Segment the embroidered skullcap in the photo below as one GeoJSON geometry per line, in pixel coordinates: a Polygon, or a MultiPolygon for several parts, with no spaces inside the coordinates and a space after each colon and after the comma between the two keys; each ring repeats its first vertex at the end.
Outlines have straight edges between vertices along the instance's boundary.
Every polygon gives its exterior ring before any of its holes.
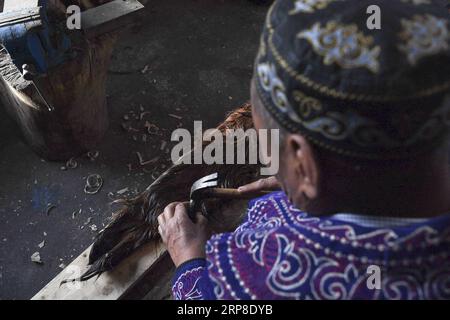
{"type": "Polygon", "coordinates": [[[267,16],[255,65],[256,87],[265,107],[284,128],[291,132],[298,132],[314,144],[343,155],[366,158],[407,157],[442,140],[450,125],[450,23],[445,1],[433,0],[277,0],[271,7],[267,16]],[[373,5],[379,6],[381,29],[368,29],[375,20],[368,19],[376,10],[373,5]]]}

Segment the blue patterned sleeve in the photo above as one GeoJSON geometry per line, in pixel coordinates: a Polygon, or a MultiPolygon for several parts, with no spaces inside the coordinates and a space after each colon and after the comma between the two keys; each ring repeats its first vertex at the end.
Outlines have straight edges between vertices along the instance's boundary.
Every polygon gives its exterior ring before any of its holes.
{"type": "Polygon", "coordinates": [[[209,300],[216,299],[212,293],[212,286],[209,279],[206,264],[206,260],[201,258],[187,261],[178,267],[173,278],[172,292],[174,300],[209,300]]]}

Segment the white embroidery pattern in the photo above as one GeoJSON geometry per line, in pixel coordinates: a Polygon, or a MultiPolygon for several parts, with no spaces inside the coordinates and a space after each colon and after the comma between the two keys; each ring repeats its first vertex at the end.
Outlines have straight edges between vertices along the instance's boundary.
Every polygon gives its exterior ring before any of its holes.
{"type": "Polygon", "coordinates": [[[194,300],[199,299],[203,296],[197,286],[200,279],[200,277],[196,278],[195,282],[189,288],[185,288],[185,282],[183,282],[184,279],[189,277],[192,273],[196,273],[201,271],[205,269],[204,267],[198,267],[187,271],[180,275],[172,288],[173,295],[176,300],[184,299],[189,300],[194,300]],[[186,293],[183,291],[188,291],[186,293]]]}
{"type": "MultiPolygon", "coordinates": [[[[411,253],[417,250],[419,243],[421,248],[430,248],[429,252],[435,252],[434,247],[441,246],[447,241],[450,229],[438,232],[427,224],[402,237],[392,229],[371,230],[364,232],[364,228],[357,230],[351,225],[330,219],[324,222],[317,218],[309,217],[283,200],[266,199],[254,203],[250,210],[249,219],[253,225],[253,232],[249,229],[221,238],[221,243],[226,239],[227,256],[230,261],[232,272],[222,270],[220,263],[210,269],[210,276],[222,298],[236,298],[241,292],[245,292],[253,299],[259,298],[256,294],[261,292],[256,288],[260,285],[248,279],[248,274],[252,280],[259,267],[266,271],[265,284],[272,297],[296,299],[350,299],[363,296],[369,298],[408,299],[450,298],[450,262],[446,251],[440,251],[440,257],[423,255],[423,259],[411,254],[412,259],[396,259],[384,260],[384,251],[394,250],[401,245],[403,252],[411,253]],[[365,267],[369,264],[376,264],[383,267],[390,266],[389,272],[382,275],[382,290],[369,290],[366,284],[367,276],[365,267]],[[430,268],[423,267],[424,261],[431,262],[438,258],[444,261],[430,268]],[[354,256],[346,252],[350,247],[359,250],[360,254],[354,256]],[[247,253],[254,264],[244,263],[241,259],[247,253]],[[238,281],[239,288],[229,286],[231,277],[238,281]],[[270,216],[260,208],[270,207],[270,216]],[[363,252],[382,259],[365,257],[363,252]],[[259,211],[260,215],[253,214],[252,210],[259,211]],[[336,250],[341,246],[343,251],[336,250]]],[[[218,248],[224,249],[222,244],[215,243],[215,251],[207,256],[218,264],[220,253],[218,248]]]]}
{"type": "Polygon", "coordinates": [[[300,32],[297,37],[301,39],[305,39],[311,43],[316,53],[324,57],[324,65],[330,65],[335,63],[344,68],[351,68],[364,67],[374,73],[378,73],[380,65],[378,60],[381,50],[379,46],[374,46],[374,40],[372,36],[366,36],[358,30],[357,26],[353,24],[349,25],[342,25],[331,20],[323,29],[318,21],[310,29],[300,32]]]}
{"type": "Polygon", "coordinates": [[[294,3],[294,8],[288,14],[292,15],[300,13],[312,13],[316,11],[316,10],[320,10],[325,8],[331,3],[337,1],[345,1],[343,0],[296,0],[294,3]]]}
{"type": "Polygon", "coordinates": [[[402,19],[401,22],[403,29],[399,36],[403,41],[403,43],[399,45],[399,49],[406,54],[408,60],[411,65],[416,65],[421,58],[437,54],[449,49],[449,45],[448,43],[450,36],[447,25],[447,21],[428,14],[424,15],[415,15],[412,20],[402,19]]]}

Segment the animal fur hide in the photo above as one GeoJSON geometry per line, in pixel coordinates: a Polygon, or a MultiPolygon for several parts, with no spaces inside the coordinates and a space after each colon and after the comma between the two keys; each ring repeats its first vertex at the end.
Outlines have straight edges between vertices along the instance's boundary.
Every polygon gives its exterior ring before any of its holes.
{"type": "MultiPolygon", "coordinates": [[[[235,188],[258,179],[260,172],[260,164],[250,165],[199,165],[175,164],[163,174],[143,192],[135,198],[121,200],[122,208],[113,214],[112,222],[98,234],[89,256],[90,269],[79,279],[83,281],[112,269],[137,249],[150,241],[159,241],[157,217],[169,203],[177,201],[183,202],[189,200],[191,186],[196,180],[218,171],[220,177],[219,186],[227,188],[235,188]]],[[[209,227],[216,233],[234,230],[238,226],[245,214],[247,201],[228,201],[206,200],[203,205],[208,214],[209,227]]],[[[230,113],[226,120],[216,128],[226,137],[227,129],[242,129],[246,130],[253,127],[251,115],[251,107],[248,103],[230,113]]],[[[209,144],[205,141],[204,146],[209,144]]]]}

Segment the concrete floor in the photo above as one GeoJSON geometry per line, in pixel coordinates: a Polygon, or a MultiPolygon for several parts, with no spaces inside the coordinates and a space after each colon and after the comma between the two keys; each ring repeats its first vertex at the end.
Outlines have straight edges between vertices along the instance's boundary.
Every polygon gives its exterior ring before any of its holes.
{"type": "MultiPolygon", "coordinates": [[[[245,0],[198,0],[194,1],[172,0],[151,0],[147,6],[143,23],[119,42],[110,69],[108,102],[111,122],[109,130],[102,144],[98,146],[99,156],[94,162],[84,155],[76,159],[78,165],[77,169],[60,170],[64,163],[49,163],[34,155],[21,140],[15,124],[3,114],[0,119],[0,299],[29,299],[62,270],[60,264],[68,264],[91,243],[98,229],[103,227],[111,213],[109,202],[118,196],[117,191],[128,188],[124,195],[134,194],[146,188],[169,163],[168,144],[161,152],[161,146],[170,141],[171,132],[178,126],[191,128],[194,120],[203,120],[205,128],[214,126],[222,120],[226,112],[248,100],[253,59],[256,53],[259,35],[267,8],[255,5],[245,0]],[[141,114],[142,110],[147,111],[146,119],[159,127],[160,136],[148,136],[144,143],[142,133],[125,132],[121,127],[125,115],[141,114]],[[86,195],[83,191],[87,175],[99,173],[104,178],[104,186],[97,195],[86,195]],[[140,167],[136,152],[140,152],[145,160],[160,157],[154,165],[140,167]],[[38,250],[42,260],[42,265],[31,262],[30,256],[38,250]],[[57,206],[46,214],[49,205],[57,206]],[[45,240],[43,248],[37,246],[45,240]]],[[[135,121],[132,126],[142,128],[142,122],[135,121]]]]}

